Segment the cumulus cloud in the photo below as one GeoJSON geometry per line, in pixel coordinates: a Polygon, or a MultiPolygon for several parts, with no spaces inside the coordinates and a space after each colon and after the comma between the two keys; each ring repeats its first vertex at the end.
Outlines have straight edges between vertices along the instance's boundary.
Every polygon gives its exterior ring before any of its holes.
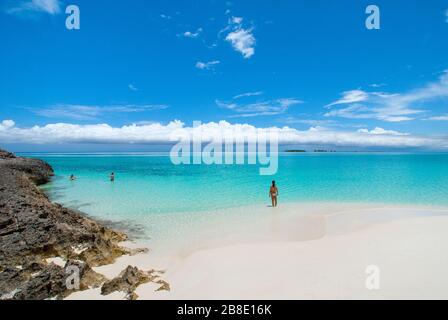
{"type": "MultiPolygon", "coordinates": [[[[427,137],[393,134],[387,131],[380,134],[362,132],[336,131],[320,127],[311,127],[310,129],[301,131],[290,127],[278,127],[260,128],[247,124],[232,124],[225,121],[205,123],[199,126],[190,127],[177,120],[164,125],[160,123],[152,123],[144,125],[133,124],[128,126],[116,127],[105,124],[86,125],[59,123],[23,128],[17,127],[12,120],[6,120],[0,123],[0,142],[5,143],[47,144],[56,143],[101,143],[110,144],[114,143],[127,144],[138,143],[142,144],[173,143],[185,138],[200,134],[203,142],[208,142],[225,137],[231,139],[242,135],[246,137],[246,141],[255,141],[259,133],[268,134],[273,131],[278,134],[280,144],[324,145],[343,146],[402,148],[410,147],[448,149],[448,138],[427,137]]],[[[382,131],[373,129],[374,132],[382,131]]]]}
{"type": "Polygon", "coordinates": [[[93,120],[102,115],[110,113],[134,113],[155,110],[161,110],[169,107],[166,105],[141,105],[129,104],[121,105],[99,106],[83,105],[61,104],[57,104],[46,108],[36,109],[31,109],[32,112],[38,115],[50,118],[66,118],[78,120],[93,120]]]}
{"type": "Polygon", "coordinates": [[[4,130],[9,129],[15,126],[15,122],[12,120],[3,120],[0,124],[0,130],[4,130]]]}
{"type": "Polygon", "coordinates": [[[254,46],[256,42],[255,38],[252,33],[251,29],[240,29],[227,34],[226,40],[230,42],[235,50],[241,53],[243,57],[247,59],[253,56],[255,52],[254,46]]]}
{"type": "Polygon", "coordinates": [[[18,1],[16,6],[11,8],[7,9],[7,12],[12,14],[16,13],[27,12],[38,12],[47,13],[51,15],[57,14],[61,12],[60,5],[60,0],[32,0],[30,1],[18,1]]]}
{"type": "Polygon", "coordinates": [[[331,108],[335,106],[344,105],[343,108],[327,112],[324,116],[331,117],[333,116],[354,119],[375,119],[390,122],[397,122],[413,120],[428,111],[419,107],[423,104],[435,101],[439,99],[448,97],[448,71],[444,71],[437,82],[432,82],[422,87],[401,94],[393,93],[393,94],[381,92],[368,92],[360,90],[355,90],[344,92],[341,98],[327,105],[326,108],[331,108]]]}
{"type": "Polygon", "coordinates": [[[214,70],[214,67],[219,64],[220,64],[220,61],[216,60],[217,61],[204,62],[198,61],[195,66],[196,66],[196,68],[203,70],[214,70]]]}
{"type": "Polygon", "coordinates": [[[234,49],[242,54],[245,59],[252,57],[255,53],[255,48],[256,40],[253,34],[253,28],[244,28],[242,24],[244,19],[240,17],[232,17],[229,21],[229,25],[222,31],[227,31],[232,30],[227,35],[225,39],[230,43],[234,49]]]}

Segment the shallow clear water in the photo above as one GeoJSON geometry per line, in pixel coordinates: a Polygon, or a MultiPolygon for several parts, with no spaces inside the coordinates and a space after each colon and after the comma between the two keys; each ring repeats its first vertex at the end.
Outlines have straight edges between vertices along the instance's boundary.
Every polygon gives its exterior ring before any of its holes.
{"type": "Polygon", "coordinates": [[[278,173],[274,176],[259,176],[259,166],[245,165],[173,165],[167,155],[151,154],[26,154],[45,160],[53,166],[57,176],[45,188],[54,200],[68,206],[78,208],[95,217],[115,221],[143,221],[147,218],[172,213],[207,211],[246,205],[269,204],[268,190],[272,179],[276,179],[280,193],[280,202],[313,201],[338,202],[375,202],[401,204],[448,205],[448,154],[400,154],[332,153],[328,154],[288,154],[280,156],[278,173]],[[112,184],[107,177],[112,170],[116,175],[116,181],[112,184]],[[76,175],[77,181],[68,181],[69,174],[76,175]]]}

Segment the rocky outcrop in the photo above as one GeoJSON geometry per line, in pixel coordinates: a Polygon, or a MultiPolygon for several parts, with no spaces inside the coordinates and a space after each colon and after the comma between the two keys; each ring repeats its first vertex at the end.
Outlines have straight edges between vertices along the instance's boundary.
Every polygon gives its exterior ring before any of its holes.
{"type": "Polygon", "coordinates": [[[93,271],[86,262],[69,260],[63,267],[51,263],[47,264],[34,262],[20,269],[9,267],[0,274],[0,282],[4,284],[3,288],[8,292],[3,294],[2,299],[35,300],[62,298],[76,290],[84,290],[90,287],[99,287],[106,280],[103,276],[93,271]],[[71,270],[76,270],[79,283],[76,283],[68,277],[73,274],[71,270]]]}
{"type": "Polygon", "coordinates": [[[113,292],[118,291],[123,292],[127,294],[127,299],[134,300],[138,298],[134,291],[138,286],[145,283],[152,282],[161,285],[158,291],[165,290],[169,291],[170,289],[169,285],[164,281],[160,279],[158,273],[161,273],[153,270],[146,272],[140,270],[136,267],[129,266],[121,272],[119,276],[111,280],[104,283],[101,289],[101,295],[108,295],[113,292]]]}
{"type": "Polygon", "coordinates": [[[94,272],[91,267],[109,264],[128,251],[117,244],[127,239],[126,235],[104,227],[79,213],[51,202],[48,198],[37,186],[49,182],[53,174],[52,168],[41,160],[18,157],[8,152],[0,150],[0,297],[4,299],[35,299],[62,298],[73,291],[66,287],[67,267],[75,265],[79,268],[80,282],[80,289],[89,285],[98,286],[105,280],[94,272]],[[45,259],[59,256],[66,261],[65,266],[47,263],[45,259]]]}
{"type": "Polygon", "coordinates": [[[108,295],[115,291],[119,291],[127,293],[128,297],[132,297],[134,290],[140,285],[146,283],[150,281],[155,277],[151,275],[152,274],[141,271],[137,267],[128,266],[120,275],[112,280],[108,281],[102,286],[101,291],[101,295],[108,295]]]}

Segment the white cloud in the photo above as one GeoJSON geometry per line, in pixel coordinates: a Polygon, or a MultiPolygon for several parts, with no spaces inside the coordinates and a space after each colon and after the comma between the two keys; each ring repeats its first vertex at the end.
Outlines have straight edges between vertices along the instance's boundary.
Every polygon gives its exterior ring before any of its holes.
{"type": "Polygon", "coordinates": [[[291,124],[304,124],[312,126],[333,126],[337,124],[335,121],[331,120],[311,119],[303,119],[291,117],[288,117],[284,119],[284,123],[291,124]]]}
{"type": "Polygon", "coordinates": [[[243,22],[243,18],[241,17],[232,17],[231,19],[232,23],[237,24],[241,24],[243,22]]]}
{"type": "Polygon", "coordinates": [[[214,66],[215,66],[221,63],[219,61],[215,60],[217,61],[204,62],[200,62],[200,61],[195,64],[196,68],[203,70],[214,70],[214,66]]]}
{"type": "Polygon", "coordinates": [[[128,87],[131,91],[138,91],[138,88],[132,84],[129,84],[128,87]]]}
{"type": "Polygon", "coordinates": [[[349,105],[344,108],[327,112],[325,116],[329,117],[333,116],[354,119],[375,119],[390,122],[397,122],[414,120],[421,114],[428,111],[420,108],[423,105],[438,99],[448,97],[448,71],[444,71],[437,82],[432,82],[420,88],[401,94],[392,94],[381,92],[368,92],[360,90],[355,90],[344,92],[343,97],[338,100],[327,105],[326,108],[330,108],[339,105],[349,105]]]}
{"type": "Polygon", "coordinates": [[[8,9],[7,12],[10,13],[33,12],[42,12],[47,13],[53,15],[57,14],[61,12],[60,5],[60,0],[32,0],[30,1],[19,1],[17,6],[8,9]]]}
{"type": "Polygon", "coordinates": [[[299,104],[302,104],[303,102],[304,101],[293,98],[281,98],[276,100],[280,105],[280,106],[284,108],[288,108],[291,106],[299,104]]]}
{"type": "Polygon", "coordinates": [[[436,116],[434,116],[427,119],[427,120],[436,121],[448,121],[448,114],[444,114],[446,115],[436,116]]]}
{"type": "Polygon", "coordinates": [[[15,126],[15,122],[12,120],[3,120],[0,124],[0,130],[4,130],[9,129],[15,126]]]}
{"type": "Polygon", "coordinates": [[[251,141],[255,141],[258,132],[264,132],[268,130],[277,132],[281,144],[325,145],[340,146],[400,148],[413,147],[427,148],[448,149],[448,138],[426,137],[407,135],[379,134],[370,134],[362,132],[337,131],[319,127],[313,127],[307,130],[300,131],[289,127],[281,127],[259,128],[246,124],[231,124],[225,121],[205,123],[198,127],[188,127],[179,121],[173,121],[166,125],[158,123],[143,125],[134,124],[129,126],[115,127],[105,124],[86,125],[59,123],[23,128],[11,126],[14,122],[10,119],[0,123],[0,142],[7,143],[45,144],[58,143],[141,143],[145,144],[160,143],[173,143],[182,137],[189,136],[194,132],[200,132],[205,143],[219,137],[233,138],[237,133],[242,133],[251,141]]]}
{"type": "Polygon", "coordinates": [[[233,99],[238,99],[242,98],[247,97],[259,96],[263,94],[263,92],[262,91],[259,91],[255,92],[249,92],[240,94],[233,97],[233,99]]]}
{"type": "Polygon", "coordinates": [[[240,104],[233,102],[223,102],[219,100],[215,100],[215,103],[220,107],[228,109],[236,112],[236,114],[229,117],[234,118],[243,118],[261,116],[269,116],[281,114],[286,112],[289,108],[289,107],[303,103],[303,101],[293,98],[279,98],[281,99],[270,100],[252,103],[244,104],[240,104]]]}
{"type": "Polygon", "coordinates": [[[338,117],[350,119],[376,119],[385,121],[390,122],[396,122],[409,121],[414,119],[407,116],[401,116],[396,114],[392,115],[385,113],[382,114],[375,111],[365,105],[361,104],[352,104],[347,107],[341,109],[335,110],[330,111],[324,114],[325,117],[338,117]]]}
{"type": "Polygon", "coordinates": [[[226,41],[230,42],[233,48],[237,51],[241,53],[245,59],[252,57],[255,53],[255,48],[256,40],[252,32],[253,30],[252,28],[248,29],[242,27],[243,18],[234,16],[229,19],[228,26],[219,32],[221,33],[231,30],[226,37],[226,41]]]}
{"type": "Polygon", "coordinates": [[[361,90],[353,90],[349,91],[343,92],[342,98],[325,106],[327,108],[337,105],[344,104],[366,101],[369,97],[368,93],[365,92],[361,90]]]}
{"type": "Polygon", "coordinates": [[[235,50],[241,53],[243,57],[247,59],[251,57],[255,54],[255,48],[254,48],[256,41],[251,29],[242,29],[242,28],[235,31],[231,32],[227,35],[226,40],[230,42],[235,50]]]}
{"type": "Polygon", "coordinates": [[[31,109],[31,111],[38,115],[50,118],[66,118],[78,120],[93,120],[104,114],[113,113],[132,113],[156,110],[161,110],[169,107],[165,105],[137,105],[131,104],[121,105],[99,106],[80,105],[62,104],[57,104],[49,107],[38,109],[31,109]]]}
{"type": "Polygon", "coordinates": [[[387,135],[402,136],[406,136],[410,134],[406,133],[402,133],[397,131],[391,130],[387,130],[380,127],[377,127],[372,130],[369,131],[368,129],[359,129],[358,132],[361,133],[375,135],[387,135]]]}
{"type": "Polygon", "coordinates": [[[373,88],[378,88],[386,86],[386,84],[380,83],[381,84],[374,83],[369,85],[369,86],[373,88]]]}
{"type": "Polygon", "coordinates": [[[231,110],[234,110],[238,108],[239,107],[238,104],[234,103],[231,103],[223,102],[219,100],[215,100],[215,102],[219,107],[231,110]]]}
{"type": "Polygon", "coordinates": [[[202,28],[198,28],[196,32],[187,31],[183,33],[183,36],[189,38],[194,38],[192,39],[198,38],[200,34],[201,34],[203,30],[202,28]]]}

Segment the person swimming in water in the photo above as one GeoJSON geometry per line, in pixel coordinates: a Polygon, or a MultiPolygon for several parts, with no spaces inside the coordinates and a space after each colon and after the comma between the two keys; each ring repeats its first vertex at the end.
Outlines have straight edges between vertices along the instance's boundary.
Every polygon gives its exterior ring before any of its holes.
{"type": "Polygon", "coordinates": [[[277,199],[279,192],[278,193],[278,188],[276,186],[276,182],[274,181],[272,181],[272,185],[271,185],[269,193],[269,197],[271,198],[272,203],[272,207],[277,207],[277,199]]]}
{"type": "Polygon", "coordinates": [[[110,181],[113,182],[115,181],[115,175],[113,171],[110,175],[110,181]]]}
{"type": "Polygon", "coordinates": [[[72,181],[76,180],[76,177],[72,174],[71,174],[69,179],[72,181]]]}

